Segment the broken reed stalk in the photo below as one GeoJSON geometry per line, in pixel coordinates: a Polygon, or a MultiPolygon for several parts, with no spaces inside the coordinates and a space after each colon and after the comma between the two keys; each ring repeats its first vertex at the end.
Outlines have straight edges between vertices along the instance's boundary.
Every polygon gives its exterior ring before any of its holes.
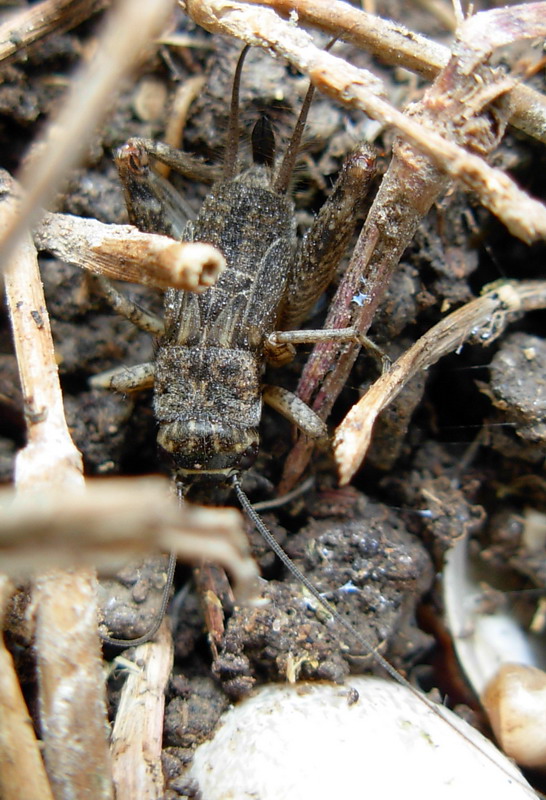
{"type": "Polygon", "coordinates": [[[363,396],[351,409],[337,429],[334,440],[334,450],[341,485],[347,485],[363,461],[371,441],[373,426],[378,416],[396,397],[415,375],[427,369],[445,355],[458,349],[466,342],[479,343],[487,346],[503,333],[509,323],[525,312],[546,307],[546,281],[530,281],[524,282],[506,281],[500,286],[495,286],[478,298],[466,304],[437,323],[398,359],[391,366],[389,370],[376,380],[363,396]]]}
{"type": "Polygon", "coordinates": [[[104,574],[113,574],[132,558],[158,551],[175,552],[180,559],[192,563],[199,563],[204,557],[222,565],[232,577],[236,594],[240,602],[252,600],[258,577],[257,567],[251,557],[240,513],[233,509],[204,508],[187,505],[180,507],[172,495],[170,481],[161,477],[87,479],[85,492],[67,494],[65,489],[53,486],[33,494],[33,503],[11,504],[11,490],[0,491],[0,561],[5,572],[15,579],[25,579],[48,567],[69,568],[84,565],[94,565],[104,574]]]}
{"type": "MultiPolygon", "coordinates": [[[[5,646],[3,636],[0,634],[0,796],[5,800],[54,800],[47,777],[39,748],[17,676],[11,654],[5,646]]],[[[0,630],[3,629],[3,620],[6,606],[14,590],[6,576],[0,574],[0,630]]]]}
{"type": "Polygon", "coordinates": [[[134,666],[129,668],[129,673],[122,689],[112,733],[112,752],[113,774],[117,800],[160,800],[164,795],[164,781],[161,763],[165,693],[172,668],[173,656],[173,642],[168,627],[168,621],[164,620],[154,641],[139,646],[134,652],[134,666]]]}
{"type": "Polygon", "coordinates": [[[156,0],[152,3],[135,4],[134,0],[119,0],[108,12],[98,39],[94,57],[89,63],[82,66],[74,78],[67,97],[58,115],[49,121],[43,135],[26,161],[18,177],[25,194],[17,216],[12,217],[6,225],[0,243],[0,255],[4,258],[21,233],[33,225],[40,215],[40,211],[56,193],[68,172],[81,158],[97,127],[112,107],[115,99],[124,86],[124,81],[142,59],[148,47],[161,32],[175,6],[175,0],[156,0]]]}
{"type": "MultiPolygon", "coordinates": [[[[97,627],[96,584],[93,570],[75,570],[69,573],[52,571],[39,577],[34,586],[33,599],[36,606],[36,650],[38,667],[39,709],[47,773],[56,800],[78,797],[100,800],[112,800],[113,794],[106,726],[106,702],[97,627]]],[[[64,415],[62,397],[50,328],[34,245],[28,234],[21,241],[6,269],[5,287],[26,411],[27,425],[27,446],[17,454],[15,476],[17,491],[16,503],[25,505],[32,502],[34,491],[56,487],[69,494],[77,494],[84,491],[81,458],[70,437],[64,415]]],[[[13,219],[18,209],[14,184],[4,172],[1,187],[3,220],[13,219]]],[[[22,786],[26,776],[21,775],[22,786]]]]}
{"type": "Polygon", "coordinates": [[[198,292],[203,291],[213,285],[226,265],[225,259],[218,249],[209,244],[190,242],[177,242],[167,236],[151,233],[143,233],[133,226],[108,224],[67,214],[55,214],[46,212],[34,231],[34,242],[39,250],[46,250],[68,263],[109,278],[137,283],[160,289],[173,288],[198,292]]]}
{"type": "Polygon", "coordinates": [[[33,44],[54,33],[65,32],[75,27],[96,13],[102,10],[109,5],[110,0],[45,0],[12,15],[0,27],[0,62],[19,52],[23,49],[28,50],[33,44]]]}

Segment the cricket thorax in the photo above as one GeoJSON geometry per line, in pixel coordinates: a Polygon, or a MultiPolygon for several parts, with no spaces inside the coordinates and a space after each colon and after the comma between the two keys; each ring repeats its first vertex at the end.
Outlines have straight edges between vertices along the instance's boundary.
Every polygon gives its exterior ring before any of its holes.
{"type": "Polygon", "coordinates": [[[174,472],[228,475],[231,471],[249,468],[258,451],[258,429],[262,406],[259,369],[256,359],[249,351],[211,347],[190,347],[167,345],[160,348],[156,363],[154,410],[159,426],[157,442],[170,458],[174,472]]]}
{"type": "Polygon", "coordinates": [[[198,297],[168,295],[166,301],[166,341],[179,344],[247,348],[259,352],[264,340],[275,328],[294,256],[296,237],[292,201],[269,188],[264,169],[254,167],[236,180],[215,184],[205,201],[193,228],[193,239],[216,245],[226,258],[227,268],[216,285],[198,297]]]}

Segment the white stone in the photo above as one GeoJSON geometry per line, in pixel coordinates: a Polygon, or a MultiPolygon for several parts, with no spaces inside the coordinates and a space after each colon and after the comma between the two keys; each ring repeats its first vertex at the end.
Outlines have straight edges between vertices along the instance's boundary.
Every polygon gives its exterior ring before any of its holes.
{"type": "Polygon", "coordinates": [[[457,731],[428,708],[406,687],[375,677],[351,677],[344,686],[328,684],[267,685],[227,712],[213,739],[197,748],[189,776],[197,782],[202,800],[389,800],[417,797],[421,800],[442,800],[446,798],[512,800],[537,797],[517,768],[486,739],[459,718],[442,708],[439,712],[451,720],[457,731]]]}

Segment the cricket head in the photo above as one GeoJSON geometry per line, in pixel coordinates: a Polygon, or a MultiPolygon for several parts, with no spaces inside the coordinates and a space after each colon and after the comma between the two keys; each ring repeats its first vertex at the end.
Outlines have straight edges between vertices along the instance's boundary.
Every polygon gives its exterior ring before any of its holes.
{"type": "Polygon", "coordinates": [[[177,421],[162,425],[158,432],[157,441],[161,457],[169,466],[176,480],[186,485],[197,483],[224,483],[234,474],[247,470],[254,462],[257,456],[259,447],[259,436],[257,428],[232,427],[218,422],[214,424],[207,420],[188,420],[183,422],[177,421]]]}
{"type": "Polygon", "coordinates": [[[157,439],[160,454],[169,466],[175,478],[183,483],[210,482],[223,483],[235,472],[245,471],[255,462],[259,445],[259,427],[262,405],[260,378],[260,365],[250,352],[230,348],[208,347],[184,347],[170,344],[161,346],[156,357],[154,392],[154,412],[159,425],[157,439]]]}

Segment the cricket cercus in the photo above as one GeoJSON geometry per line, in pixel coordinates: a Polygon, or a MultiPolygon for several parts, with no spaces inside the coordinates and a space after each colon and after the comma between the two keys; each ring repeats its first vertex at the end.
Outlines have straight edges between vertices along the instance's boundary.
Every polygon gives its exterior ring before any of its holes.
{"type": "Polygon", "coordinates": [[[291,331],[302,320],[330,281],[352,233],[354,222],[374,170],[374,159],[368,146],[359,146],[347,159],[332,192],[303,240],[297,240],[294,204],[288,192],[313,90],[308,91],[289,146],[278,168],[275,163],[275,144],[271,124],[264,118],[257,123],[252,134],[253,166],[237,174],[239,84],[245,47],[235,73],[222,177],[214,183],[194,222],[187,222],[183,201],[170,184],[150,169],[150,155],[193,178],[210,178],[210,169],[174,149],[148,140],[132,139],[117,151],[116,162],[123,183],[130,221],[141,230],[169,235],[175,239],[213,244],[224,254],[227,266],[215,286],[199,294],[176,290],[166,291],[163,320],[152,316],[132,304],[102,277],[102,290],[116,309],[156,337],[158,343],[155,361],[94,377],[93,385],[128,393],[153,386],[158,447],[169,463],[181,498],[195,482],[231,483],[248,514],[253,511],[240,486],[239,474],[251,466],[257,456],[262,400],[270,404],[311,437],[326,436],[325,424],[300,400],[285,389],[261,385],[266,361],[281,361],[292,344],[326,338],[356,338],[353,328],[334,331],[291,331]]]}

